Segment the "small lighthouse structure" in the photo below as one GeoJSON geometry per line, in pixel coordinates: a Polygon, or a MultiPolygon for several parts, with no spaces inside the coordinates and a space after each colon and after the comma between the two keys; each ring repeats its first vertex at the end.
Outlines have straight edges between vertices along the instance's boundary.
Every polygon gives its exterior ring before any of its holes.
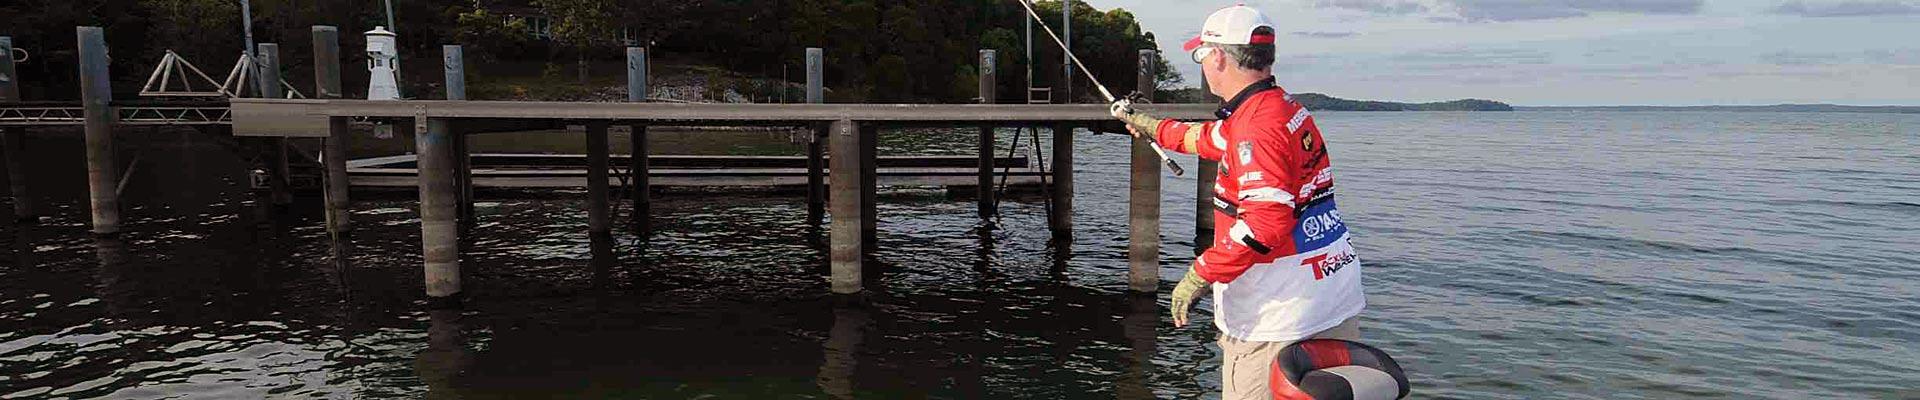
{"type": "Polygon", "coordinates": [[[397,82],[397,63],[398,59],[397,36],[383,26],[377,26],[373,30],[365,32],[367,47],[366,51],[369,57],[368,68],[370,72],[368,100],[397,100],[401,98],[397,82]]]}

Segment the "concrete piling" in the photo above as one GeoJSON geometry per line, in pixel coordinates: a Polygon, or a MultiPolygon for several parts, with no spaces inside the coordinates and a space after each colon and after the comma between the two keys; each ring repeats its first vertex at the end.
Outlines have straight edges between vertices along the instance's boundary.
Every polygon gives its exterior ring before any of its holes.
{"type": "MultiPolygon", "coordinates": [[[[284,206],[292,203],[290,156],[289,141],[284,137],[272,137],[266,139],[268,157],[266,159],[269,176],[270,202],[276,206],[284,206]]],[[[258,93],[264,98],[276,99],[285,97],[284,89],[281,84],[280,63],[280,53],[276,43],[258,43],[257,48],[257,71],[261,83],[258,93]]]]}
{"type": "Polygon", "coordinates": [[[107,48],[102,27],[76,27],[82,95],[88,182],[93,233],[104,235],[119,233],[121,223],[117,185],[118,171],[116,167],[112,130],[116,118],[110,106],[111,94],[107,48]]]}
{"type": "MultiPolygon", "coordinates": [[[[825,164],[824,140],[827,135],[821,131],[823,127],[815,126],[807,144],[808,185],[807,190],[808,220],[809,224],[820,224],[825,215],[826,201],[825,164]]],[[[823,103],[823,48],[809,48],[805,50],[806,84],[806,102],[813,104],[823,103]]]]}
{"type": "Polygon", "coordinates": [[[859,152],[859,172],[861,177],[862,235],[865,251],[871,251],[877,249],[877,193],[878,189],[877,180],[877,148],[879,127],[872,124],[859,126],[862,145],[859,152]]]}
{"type": "Polygon", "coordinates": [[[864,183],[860,156],[861,148],[871,146],[863,141],[866,136],[854,122],[849,120],[842,120],[832,123],[828,134],[832,150],[831,165],[832,194],[829,198],[832,214],[830,234],[831,291],[836,294],[851,294],[860,292],[863,288],[862,275],[866,220],[872,217],[864,212],[865,197],[860,193],[872,190],[864,183]]]}
{"type": "Polygon", "coordinates": [[[608,181],[609,152],[608,139],[609,121],[597,120],[586,122],[587,167],[589,227],[590,233],[602,235],[610,234],[611,220],[609,212],[608,181]]]}
{"type": "Polygon", "coordinates": [[[1073,165],[1072,161],[1073,147],[1073,124],[1057,123],[1053,126],[1051,167],[1053,178],[1051,193],[1052,212],[1049,222],[1053,237],[1060,248],[1066,248],[1072,237],[1073,165]]]}
{"type": "MultiPolygon", "coordinates": [[[[348,193],[350,184],[346,170],[348,136],[351,132],[350,119],[345,117],[330,117],[329,122],[329,134],[323,141],[321,158],[324,165],[324,190],[327,227],[330,233],[336,235],[343,234],[351,230],[350,215],[351,207],[348,193]]],[[[341,66],[338,41],[338,28],[331,26],[312,26],[316,99],[337,99],[342,97],[341,80],[341,66]]]]}
{"type": "Polygon", "coordinates": [[[422,235],[424,258],[425,288],[428,296],[443,299],[461,293],[461,278],[458,255],[457,192],[453,143],[448,130],[448,119],[427,119],[423,107],[417,109],[414,126],[416,144],[422,235]]]}
{"type": "MultiPolygon", "coordinates": [[[[455,177],[458,198],[456,206],[459,223],[469,226],[477,222],[474,216],[471,153],[467,135],[459,130],[459,123],[448,126],[450,138],[453,142],[455,177]]],[[[462,45],[443,45],[444,94],[447,100],[466,100],[464,60],[462,45]]]]}
{"type": "MultiPolygon", "coordinates": [[[[33,201],[28,190],[25,166],[23,162],[25,152],[24,137],[25,131],[20,128],[5,128],[0,139],[3,144],[0,151],[4,151],[14,209],[14,218],[19,221],[34,221],[38,219],[34,211],[33,201]]],[[[12,57],[12,37],[0,36],[0,56],[0,72],[0,101],[16,102],[22,100],[18,88],[18,77],[12,57]]]]}
{"type": "MultiPolygon", "coordinates": [[[[630,192],[635,226],[642,236],[651,232],[650,216],[651,196],[648,127],[644,124],[636,123],[631,125],[629,172],[631,176],[630,192]]],[[[648,89],[647,48],[635,47],[627,47],[628,78],[628,102],[646,102],[648,89]]]]}
{"type": "MultiPolygon", "coordinates": [[[[1151,139],[1134,137],[1132,142],[1129,194],[1129,288],[1136,292],[1145,293],[1156,293],[1159,283],[1159,233],[1161,170],[1161,161],[1151,146],[1151,139]]],[[[1150,101],[1155,91],[1154,70],[1156,52],[1152,50],[1139,50],[1139,70],[1137,90],[1150,101]]]]}
{"type": "MultiPolygon", "coordinates": [[[[977,186],[978,216],[984,220],[989,219],[996,211],[996,201],[993,187],[994,147],[995,143],[994,126],[988,125],[979,128],[977,151],[979,160],[977,186]]],[[[978,87],[981,104],[996,104],[997,74],[996,68],[997,57],[995,50],[979,50],[978,87]]]]}
{"type": "MultiPolygon", "coordinates": [[[[1196,187],[1194,253],[1198,255],[1212,246],[1214,229],[1214,202],[1215,192],[1214,188],[1218,173],[1218,162],[1202,159],[1198,159],[1196,176],[1198,180],[1196,187]]],[[[1200,82],[1202,98],[1214,100],[1219,100],[1210,93],[1208,86],[1204,79],[1200,82]]]]}

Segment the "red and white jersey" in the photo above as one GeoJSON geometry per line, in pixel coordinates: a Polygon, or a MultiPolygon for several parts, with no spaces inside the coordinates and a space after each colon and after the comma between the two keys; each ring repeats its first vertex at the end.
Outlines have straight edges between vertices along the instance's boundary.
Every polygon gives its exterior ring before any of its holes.
{"type": "Polygon", "coordinates": [[[1361,283],[1361,268],[1334,200],[1334,181],[1324,140],[1309,111],[1298,104],[1270,78],[1247,88],[1218,111],[1220,120],[1197,124],[1163,120],[1154,134],[1161,146],[1220,162],[1215,187],[1215,232],[1213,245],[1194,262],[1197,274],[1214,283],[1215,325],[1228,336],[1247,341],[1294,341],[1333,327],[1360,312],[1366,306],[1361,283]],[[1187,134],[1197,127],[1200,135],[1187,134]]]}

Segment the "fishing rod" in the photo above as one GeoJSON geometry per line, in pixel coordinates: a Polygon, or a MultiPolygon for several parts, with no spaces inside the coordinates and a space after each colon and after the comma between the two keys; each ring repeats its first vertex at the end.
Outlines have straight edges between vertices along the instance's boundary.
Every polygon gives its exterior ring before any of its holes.
{"type": "MultiPolygon", "coordinates": [[[[1075,55],[1059,36],[1051,30],[1030,3],[1030,0],[1017,0],[1049,37],[1059,45],[1072,63],[1079,66],[1082,71],[1109,103],[1120,101],[1091,72],[1089,68],[1075,55]]],[[[1150,146],[1169,169],[1177,176],[1184,176],[1184,171],[1164,150],[1155,140],[1148,137],[1147,141],[1150,146]]],[[[1063,0],[1063,7],[1071,7],[1071,0],[1063,0]]]]}

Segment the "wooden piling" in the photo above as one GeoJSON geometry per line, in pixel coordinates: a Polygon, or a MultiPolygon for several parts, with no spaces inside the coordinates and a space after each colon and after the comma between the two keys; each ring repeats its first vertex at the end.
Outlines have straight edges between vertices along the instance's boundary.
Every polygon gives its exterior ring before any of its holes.
{"type": "Polygon", "coordinates": [[[76,28],[82,96],[88,182],[93,233],[103,235],[119,233],[121,223],[117,185],[118,171],[115,164],[115,150],[112,133],[115,117],[110,105],[111,92],[107,49],[102,28],[83,26],[76,28]]]}
{"type": "Polygon", "coordinates": [[[833,155],[830,159],[832,184],[830,188],[833,192],[829,198],[832,214],[830,233],[831,291],[836,294],[851,294],[860,292],[863,288],[862,275],[866,220],[872,217],[864,212],[864,196],[860,193],[873,190],[865,185],[861,165],[860,149],[871,145],[862,142],[865,136],[856,124],[848,119],[832,123],[829,135],[833,155]]]}
{"type": "MultiPolygon", "coordinates": [[[[1132,143],[1129,198],[1129,288],[1136,292],[1151,293],[1157,291],[1159,280],[1159,219],[1161,211],[1161,161],[1152,147],[1152,139],[1135,137],[1132,143]]],[[[1156,52],[1152,50],[1140,50],[1137,89],[1147,100],[1151,100],[1155,91],[1154,70],[1156,52]]]]}
{"type": "MultiPolygon", "coordinates": [[[[650,213],[651,207],[650,162],[649,158],[650,150],[647,125],[639,123],[631,124],[629,172],[631,176],[630,192],[635,226],[643,236],[651,232],[650,213]]],[[[628,102],[646,102],[649,89],[646,48],[636,47],[627,47],[628,84],[628,102]]]]}
{"type": "MultiPolygon", "coordinates": [[[[455,183],[458,188],[457,212],[460,223],[467,225],[475,225],[471,160],[471,152],[467,135],[458,129],[458,124],[452,124],[449,128],[449,134],[453,142],[455,169],[455,183]]],[[[443,45],[443,61],[445,96],[447,100],[466,100],[464,63],[462,45],[443,45]]]]}
{"type": "MultiPolygon", "coordinates": [[[[824,141],[828,134],[823,131],[824,126],[814,126],[809,138],[807,148],[808,185],[807,190],[808,224],[820,224],[825,215],[826,202],[825,161],[824,141]]],[[[805,50],[806,84],[806,103],[823,103],[823,48],[809,48],[805,50]]]]}
{"type": "MultiPolygon", "coordinates": [[[[351,208],[349,193],[350,183],[346,170],[348,136],[351,132],[350,119],[346,117],[330,117],[329,122],[329,132],[322,145],[322,159],[324,170],[326,220],[329,233],[339,235],[351,230],[350,216],[351,208]]],[[[313,26],[311,30],[313,43],[316,99],[337,99],[342,97],[338,35],[338,28],[331,26],[313,26]]]]}
{"type": "MultiPolygon", "coordinates": [[[[1202,158],[1197,161],[1197,171],[1196,176],[1198,180],[1196,187],[1194,252],[1198,256],[1213,245],[1215,213],[1214,199],[1215,195],[1215,185],[1218,174],[1218,163],[1202,158]]],[[[1202,78],[1200,91],[1202,98],[1217,101],[1217,97],[1212,95],[1206,82],[1202,78]]]]}
{"type": "Polygon", "coordinates": [[[1051,193],[1052,214],[1050,215],[1049,226],[1056,242],[1063,248],[1071,242],[1072,232],[1073,170],[1072,157],[1073,133],[1074,125],[1067,123],[1056,123],[1053,128],[1051,165],[1053,178],[1051,193]]]}
{"type": "MultiPolygon", "coordinates": [[[[994,147],[995,143],[994,126],[988,125],[979,128],[977,151],[978,157],[977,201],[978,205],[978,216],[987,221],[996,211],[997,205],[993,188],[994,147]]],[[[979,50],[980,57],[978,71],[978,88],[981,104],[996,104],[997,75],[995,66],[997,59],[995,50],[979,50]]]]}
{"type": "Polygon", "coordinates": [[[427,119],[424,107],[417,109],[414,125],[416,144],[421,220],[426,294],[434,298],[447,298],[461,293],[461,278],[458,255],[457,193],[453,145],[447,126],[449,121],[444,119],[427,119]]]}
{"type": "MultiPolygon", "coordinates": [[[[38,218],[34,211],[33,201],[28,189],[25,165],[24,129],[15,127],[4,129],[0,142],[4,143],[0,150],[4,152],[14,210],[14,216],[17,221],[36,221],[38,218]]],[[[0,72],[0,101],[16,102],[22,101],[18,88],[18,77],[12,57],[12,38],[0,35],[0,56],[0,72]]]]}
{"type": "MultiPolygon", "coordinates": [[[[268,147],[267,168],[269,175],[270,200],[273,205],[284,206],[292,203],[290,156],[289,141],[286,137],[271,137],[264,140],[268,147]]],[[[256,53],[258,58],[256,68],[261,84],[258,91],[262,98],[278,99],[286,97],[281,83],[280,64],[280,53],[276,43],[258,43],[256,53]]]]}
{"type": "Polygon", "coordinates": [[[586,122],[587,164],[589,228],[592,234],[609,234],[611,226],[609,210],[608,169],[609,164],[608,157],[609,148],[608,143],[609,121],[597,120],[586,122]]]}

